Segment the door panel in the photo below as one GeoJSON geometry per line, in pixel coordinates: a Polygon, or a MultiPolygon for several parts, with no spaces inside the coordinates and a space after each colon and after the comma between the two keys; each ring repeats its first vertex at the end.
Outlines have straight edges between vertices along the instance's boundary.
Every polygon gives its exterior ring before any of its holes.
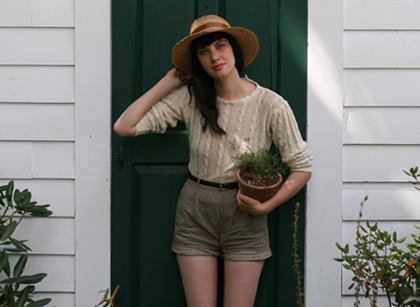
{"type": "Polygon", "coordinates": [[[162,165],[138,165],[134,167],[133,182],[133,188],[134,202],[132,220],[133,228],[132,245],[135,249],[132,253],[133,268],[132,273],[136,280],[135,291],[139,303],[129,306],[185,306],[182,284],[175,257],[170,248],[172,243],[174,218],[178,196],[186,177],[187,169],[185,165],[178,166],[162,165]],[[144,191],[152,191],[150,193],[144,191]]]}
{"type": "MultiPolygon", "coordinates": [[[[187,0],[178,1],[176,6],[170,1],[134,0],[120,1],[114,0],[113,6],[113,123],[131,102],[156,83],[171,67],[170,51],[175,43],[188,34],[190,24],[196,17],[208,14],[217,14],[226,18],[233,26],[239,25],[253,30],[260,40],[260,52],[252,65],[244,70],[245,74],[262,85],[281,93],[289,102],[296,116],[302,130],[306,125],[306,1],[298,0],[264,1],[238,1],[219,0],[215,1],[187,0]]],[[[181,122],[176,128],[170,129],[164,134],[150,134],[134,138],[122,138],[113,134],[112,191],[112,287],[121,286],[116,299],[117,306],[147,307],[186,306],[175,256],[170,250],[177,197],[186,178],[188,159],[188,134],[181,122]]],[[[292,242],[292,230],[294,203],[299,200],[304,205],[304,193],[302,192],[268,216],[271,246],[275,255],[267,260],[261,279],[255,306],[293,306],[295,302],[295,277],[293,273],[292,242]]],[[[299,241],[303,256],[304,236],[304,206],[302,207],[299,241]]],[[[219,293],[223,292],[223,279],[220,278],[219,293]]]]}

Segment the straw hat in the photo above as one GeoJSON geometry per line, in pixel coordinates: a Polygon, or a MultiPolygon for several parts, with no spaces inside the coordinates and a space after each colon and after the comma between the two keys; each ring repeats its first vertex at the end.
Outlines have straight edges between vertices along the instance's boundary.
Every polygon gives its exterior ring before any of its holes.
{"type": "Polygon", "coordinates": [[[190,47],[193,40],[201,36],[214,32],[225,32],[233,36],[238,43],[243,54],[244,62],[244,66],[248,65],[253,61],[259,50],[259,44],[258,39],[252,31],[241,27],[231,27],[229,23],[224,19],[215,15],[206,15],[195,20],[192,24],[190,30],[190,35],[181,40],[173,47],[172,54],[172,62],[176,68],[185,73],[192,73],[191,60],[191,52],[190,47]]]}

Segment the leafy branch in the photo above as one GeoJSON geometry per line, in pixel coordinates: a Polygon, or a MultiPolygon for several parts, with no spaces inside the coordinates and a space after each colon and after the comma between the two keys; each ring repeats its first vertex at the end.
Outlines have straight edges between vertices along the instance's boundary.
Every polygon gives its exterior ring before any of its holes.
{"type": "Polygon", "coordinates": [[[415,188],[415,189],[420,190],[420,173],[418,171],[418,167],[414,167],[409,169],[409,172],[404,170],[403,170],[405,174],[406,174],[414,179],[414,181],[410,181],[411,184],[416,185],[415,188]]]}
{"type": "Polygon", "coordinates": [[[32,195],[28,189],[21,191],[18,189],[14,189],[14,182],[12,180],[6,185],[0,187],[0,272],[5,274],[6,278],[0,281],[0,306],[17,307],[39,307],[44,306],[52,300],[48,298],[34,301],[32,297],[35,290],[34,284],[38,283],[44,279],[48,274],[43,273],[32,275],[23,275],[28,259],[28,252],[32,250],[26,244],[27,240],[18,240],[12,237],[15,231],[25,216],[38,217],[47,217],[51,215],[53,211],[48,210],[49,205],[38,205],[36,201],[31,201],[32,195]],[[9,257],[10,253],[21,254],[12,271],[9,261],[9,257]],[[22,290],[21,285],[26,285],[22,290]]]}
{"type": "Polygon", "coordinates": [[[113,307],[114,306],[113,302],[120,287],[119,285],[118,285],[110,297],[108,297],[110,293],[110,289],[107,289],[104,295],[104,296],[101,301],[98,305],[95,305],[95,307],[105,307],[109,306],[113,307]]]}
{"type": "Polygon", "coordinates": [[[300,269],[300,264],[301,260],[299,259],[297,233],[298,235],[298,225],[299,215],[300,203],[296,203],[295,207],[293,228],[293,232],[292,236],[293,240],[293,254],[292,252],[294,259],[294,271],[296,276],[297,284],[296,288],[297,304],[298,307],[304,307],[304,298],[302,280],[303,278],[302,273],[300,269]]]}
{"type": "MultiPolygon", "coordinates": [[[[355,288],[355,302],[354,306],[358,307],[360,304],[360,293],[370,300],[370,306],[377,306],[377,297],[379,289],[383,291],[387,297],[389,306],[420,306],[420,234],[414,234],[411,235],[415,242],[402,245],[405,241],[407,237],[399,238],[396,232],[391,233],[387,231],[383,231],[379,228],[378,223],[372,224],[366,221],[364,226],[361,224],[363,207],[368,199],[366,196],[360,206],[359,217],[357,221],[355,250],[355,254],[351,254],[349,244],[342,246],[336,242],[337,247],[342,253],[342,257],[334,260],[341,262],[344,269],[351,271],[353,274],[352,283],[348,289],[355,288]]],[[[420,186],[419,179],[418,168],[410,168],[410,172],[403,171],[415,179],[416,189],[420,190],[418,186],[420,186]]],[[[419,226],[414,225],[415,229],[420,229],[419,226]]]]}

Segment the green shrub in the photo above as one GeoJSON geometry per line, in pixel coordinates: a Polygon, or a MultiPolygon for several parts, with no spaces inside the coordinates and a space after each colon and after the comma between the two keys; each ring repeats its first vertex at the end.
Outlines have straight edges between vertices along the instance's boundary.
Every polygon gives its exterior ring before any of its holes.
{"type": "MultiPolygon", "coordinates": [[[[341,262],[344,269],[351,271],[353,274],[352,283],[348,289],[355,288],[355,302],[354,306],[359,306],[360,302],[360,295],[363,295],[370,300],[370,306],[377,306],[377,296],[380,289],[386,294],[389,306],[420,306],[420,235],[416,233],[411,235],[415,243],[403,244],[407,237],[399,238],[396,232],[391,233],[387,231],[381,231],[377,223],[372,225],[368,220],[363,227],[361,222],[363,207],[368,199],[366,196],[363,202],[362,201],[357,224],[356,233],[355,254],[351,254],[349,245],[342,247],[340,244],[336,243],[337,248],[342,252],[342,257],[334,260],[341,262]]],[[[417,167],[411,168],[409,172],[403,171],[408,175],[415,179],[411,183],[416,185],[416,189],[420,190],[420,175],[417,167]]],[[[419,226],[414,225],[415,229],[420,229],[419,226]]]]}
{"type": "Polygon", "coordinates": [[[22,191],[14,188],[14,182],[10,181],[7,185],[0,186],[0,273],[7,278],[0,280],[0,306],[15,307],[37,307],[44,306],[52,300],[48,298],[34,301],[32,297],[35,290],[35,284],[45,278],[47,274],[43,273],[32,275],[24,275],[25,266],[28,260],[28,252],[32,250],[26,244],[27,240],[19,240],[12,237],[15,231],[25,216],[40,217],[47,217],[51,215],[53,211],[48,210],[49,205],[37,205],[37,202],[31,201],[32,196],[30,192],[26,189],[22,191]],[[18,260],[12,271],[9,261],[10,254],[20,255],[18,260]]]}

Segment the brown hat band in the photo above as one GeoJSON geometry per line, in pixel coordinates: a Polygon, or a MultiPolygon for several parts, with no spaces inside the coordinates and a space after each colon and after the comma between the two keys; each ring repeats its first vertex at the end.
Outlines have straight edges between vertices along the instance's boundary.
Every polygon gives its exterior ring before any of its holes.
{"type": "Polygon", "coordinates": [[[191,34],[194,34],[202,31],[208,28],[215,27],[228,28],[229,26],[225,24],[217,22],[208,22],[199,27],[194,30],[191,34]]]}

